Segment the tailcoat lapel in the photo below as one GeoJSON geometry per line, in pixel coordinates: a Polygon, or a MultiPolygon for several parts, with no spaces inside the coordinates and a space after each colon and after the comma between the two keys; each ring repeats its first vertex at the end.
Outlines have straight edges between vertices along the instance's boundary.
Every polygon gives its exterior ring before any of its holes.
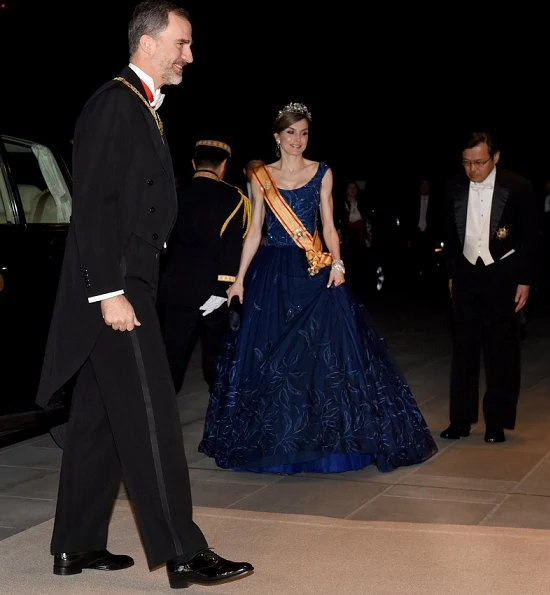
{"type": "MultiPolygon", "coordinates": [[[[145,119],[156,151],[162,163],[170,177],[174,178],[173,165],[172,167],[171,157],[167,142],[166,135],[161,133],[154,115],[148,110],[146,105],[136,96],[136,100],[143,105],[143,114],[145,119]]],[[[141,80],[131,68],[125,66],[120,75],[133,85],[148,104],[148,99],[141,80]]]]}
{"type": "Polygon", "coordinates": [[[508,186],[502,183],[497,169],[497,171],[491,207],[490,230],[490,238],[494,237],[510,193],[508,186]]]}
{"type": "Polygon", "coordinates": [[[466,226],[468,205],[469,189],[469,184],[467,180],[465,180],[458,183],[456,189],[456,193],[454,203],[456,225],[459,238],[462,245],[464,244],[466,226]]]}

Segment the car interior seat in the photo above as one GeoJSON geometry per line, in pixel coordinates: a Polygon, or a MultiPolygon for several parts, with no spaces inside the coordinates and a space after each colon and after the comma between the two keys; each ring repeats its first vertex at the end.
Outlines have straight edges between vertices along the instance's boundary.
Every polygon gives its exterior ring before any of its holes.
{"type": "Polygon", "coordinates": [[[57,212],[57,206],[51,194],[48,190],[40,190],[37,186],[25,184],[19,184],[18,187],[27,223],[58,223],[57,212]]]}

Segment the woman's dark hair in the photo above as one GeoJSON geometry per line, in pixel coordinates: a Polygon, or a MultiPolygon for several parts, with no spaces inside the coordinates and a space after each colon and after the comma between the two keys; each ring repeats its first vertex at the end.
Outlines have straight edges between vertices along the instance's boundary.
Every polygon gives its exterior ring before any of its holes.
{"type": "Polygon", "coordinates": [[[284,108],[279,111],[272,128],[273,133],[279,133],[299,121],[306,119],[308,123],[309,127],[311,127],[311,120],[312,122],[311,113],[303,103],[288,103],[284,108]]]}

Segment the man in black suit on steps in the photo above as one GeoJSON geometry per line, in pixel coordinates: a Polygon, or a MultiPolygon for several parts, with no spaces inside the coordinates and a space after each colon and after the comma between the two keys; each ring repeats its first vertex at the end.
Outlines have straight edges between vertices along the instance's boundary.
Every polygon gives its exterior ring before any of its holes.
{"type": "Polygon", "coordinates": [[[450,389],[450,425],[440,435],[448,440],[469,436],[471,424],[478,422],[480,358],[483,349],[486,379],[486,391],[482,402],[486,428],[484,440],[490,443],[505,442],[504,429],[514,429],[520,386],[520,352],[519,313],[526,304],[533,279],[536,259],[536,200],[531,182],[513,172],[497,167],[500,153],[491,134],[483,131],[472,133],[463,145],[462,162],[464,173],[449,182],[447,189],[447,240],[445,246],[454,323],[454,343],[450,389]]]}

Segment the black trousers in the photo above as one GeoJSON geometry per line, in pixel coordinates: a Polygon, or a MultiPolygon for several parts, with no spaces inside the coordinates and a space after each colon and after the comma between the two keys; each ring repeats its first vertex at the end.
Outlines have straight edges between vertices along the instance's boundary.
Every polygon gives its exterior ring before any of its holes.
{"type": "Polygon", "coordinates": [[[205,317],[198,308],[205,300],[199,304],[193,303],[167,302],[159,305],[159,313],[166,350],[176,392],[181,389],[188,364],[197,340],[200,339],[203,376],[209,387],[211,393],[216,379],[217,362],[223,346],[224,339],[229,329],[229,308],[224,304],[205,317]]]}
{"type": "Polygon", "coordinates": [[[519,316],[514,312],[515,306],[514,298],[517,286],[517,266],[516,257],[512,255],[487,267],[480,262],[472,266],[465,258],[460,261],[453,282],[453,295],[452,300],[454,329],[454,344],[451,373],[450,398],[450,420],[452,424],[464,425],[478,422],[480,370],[482,353],[485,370],[486,390],[483,400],[483,411],[486,425],[511,429],[515,427],[517,405],[520,388],[520,351],[519,316]]]}
{"type": "Polygon", "coordinates": [[[153,298],[148,292],[131,290],[127,291],[142,326],[130,332],[117,332],[106,326],[81,370],[75,384],[63,455],[55,521],[51,545],[52,552],[80,552],[106,549],[110,516],[122,479],[130,496],[149,566],[154,567],[175,556],[189,558],[208,545],[206,539],[192,517],[192,503],[188,470],[176,398],[167,361],[153,298]]]}

